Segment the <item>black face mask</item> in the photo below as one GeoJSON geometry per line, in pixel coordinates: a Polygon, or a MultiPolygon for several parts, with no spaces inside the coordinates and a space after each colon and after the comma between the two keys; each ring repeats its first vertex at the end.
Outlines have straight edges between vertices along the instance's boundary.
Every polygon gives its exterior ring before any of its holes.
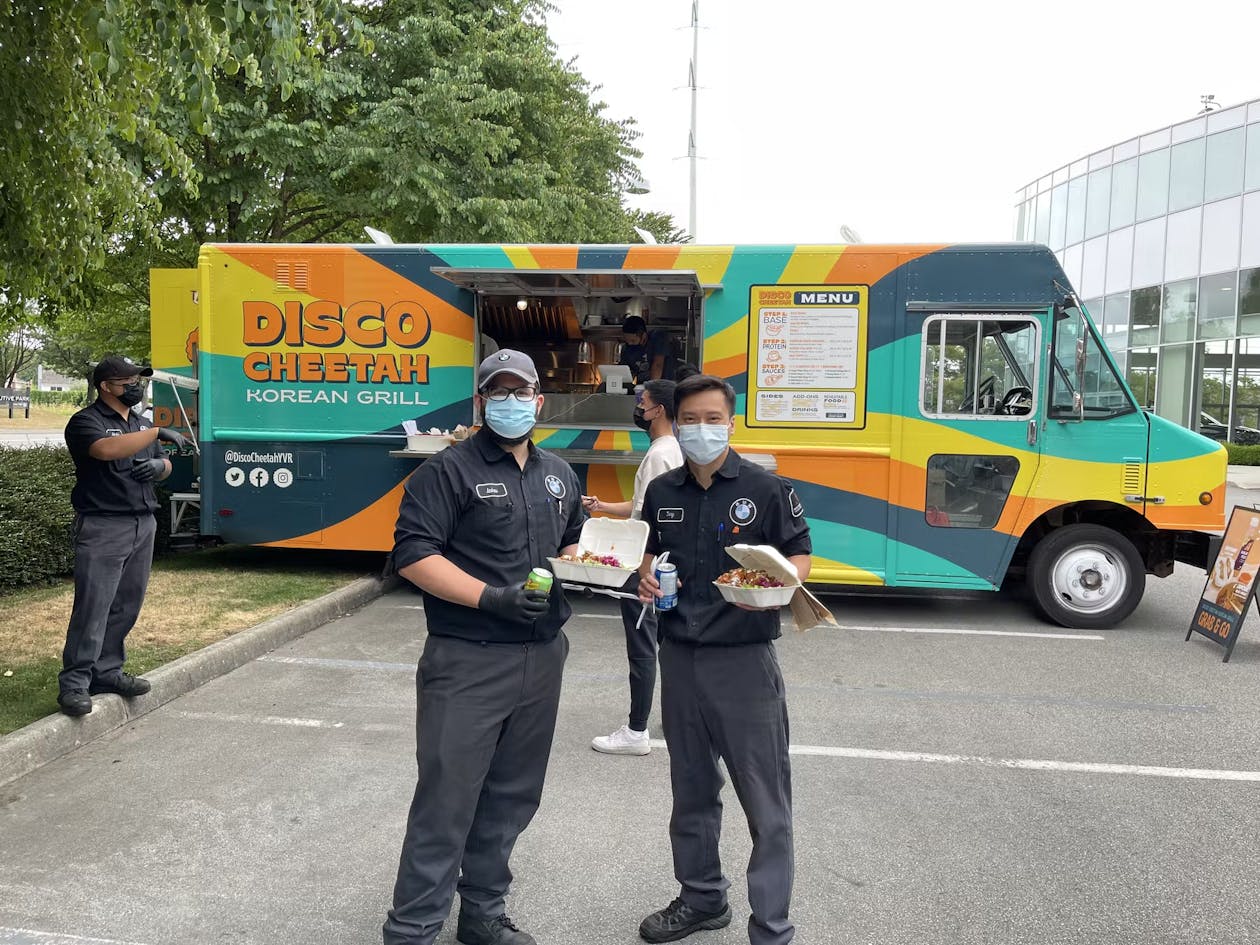
{"type": "Polygon", "coordinates": [[[140,403],[143,398],[143,387],[138,383],[125,386],[123,394],[117,395],[120,402],[127,407],[131,407],[140,403]]]}
{"type": "Polygon", "coordinates": [[[633,414],[633,421],[636,426],[642,430],[649,431],[652,425],[652,421],[646,419],[644,408],[640,407],[635,407],[633,414]]]}

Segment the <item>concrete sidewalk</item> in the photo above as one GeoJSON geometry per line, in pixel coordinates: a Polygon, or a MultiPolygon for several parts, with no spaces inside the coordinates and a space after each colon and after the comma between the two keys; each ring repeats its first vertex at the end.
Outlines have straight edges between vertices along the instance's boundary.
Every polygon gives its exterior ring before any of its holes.
{"type": "Polygon", "coordinates": [[[1227,473],[1227,483],[1240,489],[1247,490],[1260,490],[1260,466],[1249,466],[1229,465],[1227,473]]]}
{"type": "Polygon", "coordinates": [[[64,445],[64,430],[21,430],[5,429],[0,431],[0,446],[22,448],[40,445],[64,445]]]}

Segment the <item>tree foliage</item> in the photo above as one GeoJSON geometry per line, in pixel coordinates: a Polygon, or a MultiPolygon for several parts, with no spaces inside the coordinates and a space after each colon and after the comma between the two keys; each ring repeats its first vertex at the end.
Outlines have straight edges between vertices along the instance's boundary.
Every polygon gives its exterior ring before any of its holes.
{"type": "Polygon", "coordinates": [[[197,181],[193,158],[156,118],[160,102],[174,103],[197,130],[206,131],[218,107],[217,76],[236,75],[251,86],[274,85],[285,98],[299,70],[309,72],[327,46],[358,34],[358,23],[338,0],[0,0],[0,125],[6,132],[0,153],[0,289],[7,298],[62,297],[74,290],[85,272],[103,261],[112,234],[145,228],[162,209],[152,179],[164,178],[194,193],[197,181]]]}

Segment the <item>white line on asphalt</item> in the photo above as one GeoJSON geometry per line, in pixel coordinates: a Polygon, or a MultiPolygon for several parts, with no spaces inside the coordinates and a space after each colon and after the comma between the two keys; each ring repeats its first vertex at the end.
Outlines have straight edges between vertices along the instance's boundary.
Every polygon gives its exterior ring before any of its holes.
{"type": "Polygon", "coordinates": [[[205,720],[297,727],[337,729],[344,726],[344,722],[331,722],[320,719],[289,717],[258,716],[210,712],[178,711],[173,714],[183,718],[205,720]]]}
{"type": "Polygon", "coordinates": [[[983,630],[962,628],[858,626],[843,625],[836,628],[842,630],[876,632],[931,634],[993,636],[1094,641],[1101,641],[1106,638],[1100,635],[1045,632],[1034,632],[983,630]]]}
{"type": "MultiPolygon", "coordinates": [[[[1184,768],[1142,765],[1133,765],[1028,759],[1008,759],[992,757],[804,745],[791,745],[788,752],[793,755],[946,764],[960,764],[1009,769],[1140,776],[1203,780],[1260,782],[1260,771],[1184,768]]],[[[654,739],[650,743],[653,748],[667,748],[664,740],[654,739]]]]}
{"type": "Polygon", "coordinates": [[[81,945],[93,943],[100,945],[139,945],[136,943],[112,939],[85,937],[61,933],[50,933],[18,928],[0,927],[0,945],[81,945]]]}
{"type": "Polygon", "coordinates": [[[573,618],[590,619],[619,620],[623,619],[620,614],[594,614],[574,612],[573,618]]]}
{"type": "Polygon", "coordinates": [[[291,657],[264,655],[255,661],[336,669],[364,670],[415,673],[416,663],[407,663],[361,660],[306,657],[291,657]]]}

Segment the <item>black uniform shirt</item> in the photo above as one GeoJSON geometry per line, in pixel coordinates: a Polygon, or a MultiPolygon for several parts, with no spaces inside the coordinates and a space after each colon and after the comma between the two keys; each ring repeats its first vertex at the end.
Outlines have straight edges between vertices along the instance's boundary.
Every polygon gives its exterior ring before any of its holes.
{"type": "Polygon", "coordinates": [[[681,584],[676,608],[660,612],[660,635],[676,642],[705,645],[728,645],[764,642],[780,636],[780,611],[745,611],[725,601],[713,583],[720,574],[740,565],[723,550],[733,544],[770,544],[786,557],[813,553],[805,511],[788,482],[739,456],[732,448],[716,472],[708,490],[698,485],[687,464],[659,475],[646,489],[642,518],[650,524],[647,553],[655,555],[668,550],[670,563],[675,564],[681,584]]]}
{"type": "MultiPolygon", "coordinates": [[[[448,447],[423,463],[408,481],[401,501],[395,536],[394,563],[399,570],[430,555],[442,555],[470,575],[495,587],[524,583],[532,567],[551,568],[546,558],[556,556],[561,548],[577,542],[587,514],[582,507],[579,479],[567,462],[531,444],[524,470],[484,429],[471,438],[448,447]]],[[[560,587],[553,588],[550,613],[535,621],[506,621],[478,609],[466,607],[423,593],[429,633],[485,642],[518,642],[553,639],[571,613],[560,587]]]]}
{"type": "Polygon", "coordinates": [[[159,458],[165,455],[156,440],[130,457],[111,461],[95,459],[89,452],[91,445],[98,440],[149,429],[153,424],[129,410],[125,419],[99,398],[93,403],[74,414],[66,426],[64,436],[76,470],[76,482],[71,495],[72,506],[81,514],[127,515],[152,514],[158,508],[153,481],[139,482],[130,476],[134,458],[159,458]]]}

